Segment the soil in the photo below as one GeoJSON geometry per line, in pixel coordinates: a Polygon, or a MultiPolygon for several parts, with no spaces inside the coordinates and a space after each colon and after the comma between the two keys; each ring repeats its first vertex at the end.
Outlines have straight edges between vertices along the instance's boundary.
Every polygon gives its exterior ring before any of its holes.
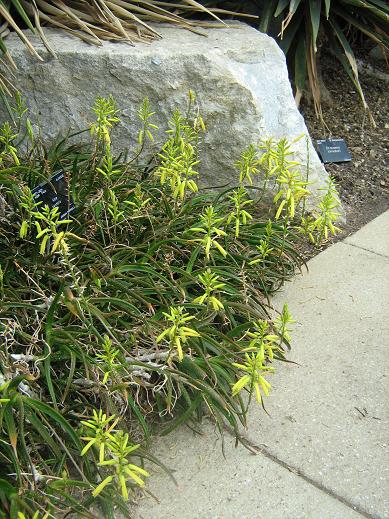
{"type": "MultiPolygon", "coordinates": [[[[323,104],[323,112],[324,124],[317,119],[312,103],[306,100],[302,102],[300,109],[304,117],[313,141],[332,137],[345,139],[352,157],[350,162],[326,165],[327,172],[336,179],[340,195],[345,212],[346,222],[342,224],[342,231],[335,240],[343,239],[354,232],[389,208],[389,172],[388,168],[389,122],[389,82],[361,73],[360,80],[366,100],[375,121],[376,127],[371,124],[369,116],[365,113],[354,85],[332,55],[323,55],[321,59],[322,78],[332,98],[329,103],[323,104]]],[[[385,61],[376,61],[371,59],[366,51],[362,51],[356,56],[383,73],[388,74],[388,67],[385,61]]]]}

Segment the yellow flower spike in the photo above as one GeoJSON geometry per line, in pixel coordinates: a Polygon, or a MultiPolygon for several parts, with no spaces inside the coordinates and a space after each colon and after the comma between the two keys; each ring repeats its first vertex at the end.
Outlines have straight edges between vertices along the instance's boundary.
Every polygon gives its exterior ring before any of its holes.
{"type": "Polygon", "coordinates": [[[290,217],[293,218],[294,218],[295,214],[295,200],[293,195],[291,195],[289,200],[290,206],[290,217]]]}
{"type": "Polygon", "coordinates": [[[256,399],[259,404],[262,403],[262,398],[258,384],[257,382],[254,386],[255,387],[256,399]]]}
{"type": "Polygon", "coordinates": [[[39,223],[37,222],[35,222],[38,232],[36,236],[37,239],[39,239],[50,231],[49,230],[48,228],[45,228],[42,230],[39,223]]]}
{"type": "Polygon", "coordinates": [[[274,371],[274,368],[264,365],[263,344],[260,349],[263,350],[256,353],[252,353],[250,357],[249,353],[245,353],[245,364],[233,363],[233,366],[246,373],[232,386],[232,395],[236,396],[242,389],[247,388],[251,391],[255,391],[258,403],[262,401],[262,398],[260,392],[260,388],[262,388],[264,394],[268,397],[270,385],[262,376],[262,372],[270,372],[274,371]]]}
{"type": "Polygon", "coordinates": [[[211,242],[212,244],[211,238],[207,238],[205,248],[205,253],[208,260],[210,254],[211,242]]]}
{"type": "Polygon", "coordinates": [[[232,363],[233,366],[241,370],[243,370],[243,371],[247,369],[248,368],[244,365],[239,363],[232,363]]]}
{"type": "Polygon", "coordinates": [[[268,396],[269,394],[269,390],[271,386],[263,377],[259,377],[258,382],[260,384],[265,395],[268,396]]]}
{"type": "Polygon", "coordinates": [[[222,303],[214,294],[217,290],[221,289],[226,285],[219,281],[219,276],[215,274],[208,268],[204,273],[198,275],[198,279],[201,286],[205,289],[204,293],[193,300],[193,303],[198,304],[204,304],[206,303],[211,304],[214,310],[217,311],[224,308],[224,306],[222,303]]]}
{"type": "Polygon", "coordinates": [[[51,252],[54,253],[57,249],[60,243],[63,239],[65,235],[65,232],[63,231],[61,231],[56,237],[52,247],[51,252]]]}
{"type": "Polygon", "coordinates": [[[219,250],[221,254],[225,257],[227,256],[227,252],[217,241],[213,241],[214,246],[219,250]]]}
{"type": "Polygon", "coordinates": [[[97,497],[104,489],[105,487],[113,481],[114,477],[112,475],[107,477],[94,489],[94,490],[92,493],[93,497],[97,497]]]}
{"type": "Polygon", "coordinates": [[[204,294],[196,298],[192,301],[195,304],[203,304],[206,298],[207,298],[207,294],[204,294]]]}
{"type": "Polygon", "coordinates": [[[19,233],[20,238],[25,238],[28,232],[28,225],[27,221],[24,220],[21,225],[21,227],[19,233]]]}
{"type": "Polygon", "coordinates": [[[105,457],[105,446],[103,442],[100,446],[99,451],[99,462],[102,463],[104,461],[105,457]]]}
{"type": "Polygon", "coordinates": [[[177,350],[178,358],[180,362],[183,360],[184,356],[182,345],[190,338],[198,337],[201,335],[195,330],[185,325],[195,318],[187,312],[184,312],[184,307],[170,307],[170,313],[162,312],[166,319],[172,323],[170,327],[165,330],[156,339],[158,343],[164,338],[169,338],[170,346],[171,349],[175,348],[177,350]]]}
{"type": "MultiPolygon", "coordinates": [[[[129,496],[128,493],[126,481],[124,475],[120,475],[119,478],[119,480],[121,488],[122,496],[125,501],[127,501],[129,496]]],[[[143,487],[144,483],[139,477],[140,482],[138,482],[139,485],[143,487]]]]}
{"type": "Polygon", "coordinates": [[[201,128],[204,133],[206,132],[206,127],[203,119],[200,115],[198,119],[199,121],[199,123],[201,128]]]}
{"type": "Polygon", "coordinates": [[[80,454],[82,456],[84,456],[92,446],[93,445],[95,444],[95,438],[85,437],[81,437],[82,440],[86,440],[90,439],[90,440],[87,445],[83,448],[80,454]]]}
{"type": "Polygon", "coordinates": [[[145,477],[146,477],[150,476],[149,472],[146,470],[136,465],[132,464],[127,464],[129,465],[127,467],[128,471],[133,471],[137,472],[145,477]]]}
{"type": "Polygon", "coordinates": [[[126,470],[126,472],[140,487],[144,487],[145,486],[145,482],[132,470],[126,470]]]}
{"type": "Polygon", "coordinates": [[[46,245],[49,239],[49,235],[47,234],[45,234],[41,242],[40,250],[40,254],[43,255],[45,254],[46,250],[46,245]]]}
{"type": "Polygon", "coordinates": [[[232,396],[236,396],[245,386],[249,384],[251,379],[250,375],[245,375],[241,378],[233,385],[232,390],[232,396]]]}
{"type": "Polygon", "coordinates": [[[175,338],[175,343],[177,350],[178,354],[178,358],[180,362],[183,360],[184,356],[181,344],[180,338],[178,337],[175,338]]]}
{"type": "Polygon", "coordinates": [[[182,331],[186,333],[184,334],[188,337],[197,337],[201,335],[196,331],[190,328],[184,326],[184,327],[181,328],[182,331]]]}
{"type": "Polygon", "coordinates": [[[279,206],[275,216],[275,219],[278,220],[286,203],[286,200],[282,200],[282,201],[279,206]]]}
{"type": "Polygon", "coordinates": [[[167,329],[165,330],[156,338],[156,342],[158,343],[161,342],[164,337],[168,334],[169,334],[170,330],[171,329],[167,329]]]}
{"type": "Polygon", "coordinates": [[[17,166],[20,166],[20,162],[19,159],[16,154],[16,149],[12,147],[9,148],[10,153],[13,158],[14,162],[17,166]]]}
{"type": "Polygon", "coordinates": [[[224,309],[224,305],[216,298],[213,296],[212,295],[209,299],[215,311],[217,311],[220,309],[224,309]]]}

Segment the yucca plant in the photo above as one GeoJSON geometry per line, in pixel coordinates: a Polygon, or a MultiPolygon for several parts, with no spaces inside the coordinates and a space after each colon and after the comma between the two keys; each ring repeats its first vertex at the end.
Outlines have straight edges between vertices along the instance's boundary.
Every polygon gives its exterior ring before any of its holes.
{"type": "Polygon", "coordinates": [[[330,49],[339,61],[354,84],[362,102],[364,109],[368,108],[361,85],[359,81],[357,64],[349,37],[350,32],[357,30],[374,42],[382,46],[383,50],[388,49],[389,21],[389,7],[387,3],[381,0],[270,0],[264,8],[260,25],[260,29],[269,32],[276,31],[280,45],[288,57],[292,68],[295,85],[296,99],[299,104],[307,79],[313,96],[316,112],[321,118],[321,97],[319,75],[317,60],[319,40],[330,49]],[[276,28],[272,26],[275,22],[276,28]]]}
{"type": "Polygon", "coordinates": [[[357,63],[353,50],[353,38],[357,32],[381,47],[383,52],[387,52],[389,43],[389,4],[383,0],[270,0],[254,2],[237,1],[219,2],[215,1],[203,2],[207,6],[224,6],[241,13],[247,9],[259,15],[258,28],[276,38],[287,57],[290,75],[294,82],[296,100],[298,105],[308,82],[314,102],[316,114],[322,118],[321,99],[320,65],[318,58],[321,46],[330,50],[339,61],[355,86],[364,108],[368,109],[359,79],[357,63]]]}
{"type": "MultiPolygon", "coordinates": [[[[204,126],[199,121],[193,93],[185,117],[175,112],[153,171],[143,165],[138,148],[128,162],[111,154],[111,128],[120,121],[120,112],[112,98],[96,100],[89,145],[70,145],[66,139],[46,148],[33,133],[24,131],[27,115],[20,104],[20,120],[0,130],[0,214],[0,517],[60,517],[72,511],[79,517],[95,517],[91,510],[98,504],[105,517],[113,518],[117,507],[128,516],[127,500],[144,485],[149,473],[143,463],[164,463],[149,456],[146,447],[152,432],[168,433],[187,420],[199,420],[205,412],[211,414],[222,433],[225,421],[232,426],[238,440],[244,442],[238,427],[246,425],[247,403],[241,392],[254,393],[261,404],[271,385],[267,379],[289,347],[291,317],[285,308],[277,320],[267,298],[303,263],[295,247],[301,238],[298,203],[293,214],[287,209],[276,222],[260,215],[251,201],[250,217],[242,218],[242,208],[246,200],[244,178],[237,189],[203,195],[195,189],[176,190],[188,175],[188,150],[192,147],[196,157],[204,126]],[[48,207],[34,195],[33,188],[60,170],[76,207],[73,213],[48,207]],[[16,144],[25,135],[25,152],[21,152],[16,144]],[[168,168],[167,149],[174,161],[168,168]]],[[[277,180],[292,163],[279,159],[287,143],[268,142],[264,169],[252,173],[278,185],[277,180]],[[271,164],[273,177],[265,170],[271,164]]],[[[151,107],[146,100],[140,111],[140,147],[156,137],[151,107]]],[[[322,221],[332,233],[329,221],[335,214],[320,212],[321,220],[311,232],[317,233],[322,221]]],[[[260,161],[260,145],[253,160],[260,161]]]]}

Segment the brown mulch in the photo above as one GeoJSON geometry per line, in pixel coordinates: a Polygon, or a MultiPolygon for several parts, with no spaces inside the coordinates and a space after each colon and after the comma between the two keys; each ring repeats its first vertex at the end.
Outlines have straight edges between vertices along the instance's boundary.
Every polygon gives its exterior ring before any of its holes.
{"type": "MultiPolygon", "coordinates": [[[[354,86],[342,68],[332,56],[322,56],[321,65],[323,80],[332,98],[330,103],[326,103],[323,107],[325,126],[316,118],[313,106],[307,101],[303,101],[300,108],[313,140],[333,137],[334,138],[344,138],[352,156],[352,162],[326,165],[327,171],[336,179],[346,216],[346,223],[342,224],[343,231],[336,239],[342,239],[354,232],[389,208],[389,173],[388,169],[389,121],[389,83],[379,79],[362,74],[360,78],[366,99],[377,126],[373,126],[363,109],[358,95],[354,86]]],[[[388,68],[385,62],[378,62],[371,60],[366,52],[362,51],[359,56],[382,72],[388,73],[388,68]]],[[[314,252],[310,250],[309,257],[314,252]]]]}

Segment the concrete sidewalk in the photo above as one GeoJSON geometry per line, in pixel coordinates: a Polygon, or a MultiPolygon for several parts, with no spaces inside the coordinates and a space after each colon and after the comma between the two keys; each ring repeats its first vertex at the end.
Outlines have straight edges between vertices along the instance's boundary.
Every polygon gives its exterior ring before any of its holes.
{"type": "Polygon", "coordinates": [[[195,435],[186,427],[156,442],[155,454],[161,457],[168,466],[176,469],[177,488],[162,471],[150,478],[149,488],[160,500],[159,504],[150,498],[142,499],[137,514],[138,519],[324,519],[389,518],[389,210],[343,242],[335,244],[309,262],[309,272],[295,278],[274,301],[276,307],[287,301],[292,314],[297,321],[293,335],[293,349],[289,358],[299,364],[282,364],[272,380],[273,391],[266,404],[270,417],[253,404],[247,438],[262,449],[258,455],[253,455],[241,446],[236,450],[226,434],[226,459],[222,457],[220,439],[210,424],[204,424],[202,436],[195,435]]]}

